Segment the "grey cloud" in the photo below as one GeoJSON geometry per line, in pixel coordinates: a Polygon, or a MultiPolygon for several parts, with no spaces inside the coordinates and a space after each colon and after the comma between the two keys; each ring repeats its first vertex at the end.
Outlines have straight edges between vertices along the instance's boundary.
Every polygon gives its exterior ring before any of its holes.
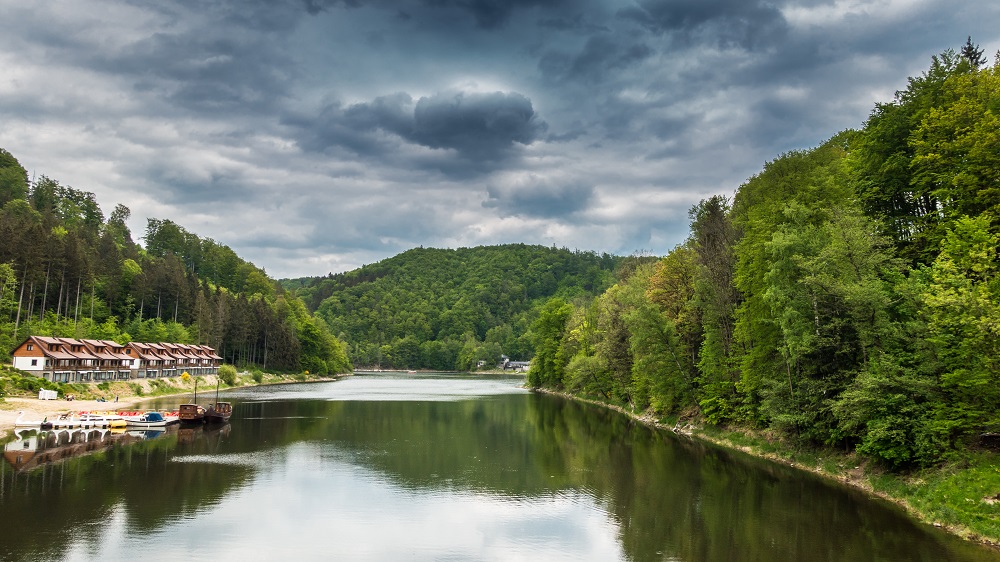
{"type": "Polygon", "coordinates": [[[537,117],[530,100],[521,94],[496,92],[487,94],[458,92],[454,94],[443,94],[422,98],[417,102],[414,113],[414,127],[411,138],[423,145],[434,148],[449,148],[471,156],[493,158],[507,151],[516,143],[527,145],[535,141],[548,126],[537,117]]]}
{"type": "Polygon", "coordinates": [[[604,32],[609,32],[612,30],[605,25],[601,25],[591,22],[582,14],[576,14],[570,17],[559,15],[561,16],[540,19],[538,23],[540,27],[560,31],[576,31],[589,33],[604,32]]]}
{"type": "Polygon", "coordinates": [[[397,15],[407,19],[418,17],[425,19],[434,18],[436,12],[458,12],[471,16],[480,29],[495,29],[503,27],[516,11],[537,8],[558,8],[563,4],[563,0],[413,0],[409,1],[387,0],[364,2],[360,0],[303,0],[303,5],[308,13],[315,15],[334,7],[355,8],[374,5],[391,11],[397,15]]]}
{"type": "Polygon", "coordinates": [[[875,101],[886,101],[945,47],[960,47],[968,34],[992,52],[997,48],[1000,7],[996,2],[835,3],[830,0],[510,0],[75,0],[64,4],[6,1],[0,54],[8,87],[0,90],[0,143],[30,169],[95,193],[103,208],[129,203],[136,217],[161,215],[258,257],[273,273],[329,271],[349,255],[373,261],[410,246],[491,243],[501,240],[577,246],[603,251],[668,250],[686,234],[685,210],[702,195],[729,193],[782,151],[813,146],[846,127],[860,127],[875,101]]]}
{"type": "Polygon", "coordinates": [[[130,73],[135,76],[137,89],[147,91],[154,89],[161,90],[169,100],[184,108],[216,111],[226,109],[239,112],[271,106],[286,94],[290,76],[290,59],[264,39],[237,37],[204,37],[199,33],[193,32],[176,35],[157,34],[134,44],[121,52],[107,58],[105,62],[109,70],[119,73],[130,73]]]}
{"type": "Polygon", "coordinates": [[[787,23],[774,3],[761,0],[641,0],[633,6],[618,11],[619,17],[636,23],[658,34],[677,33],[687,41],[700,34],[701,41],[711,41],[723,46],[737,46],[752,49],[775,42],[787,31],[787,23]]]}
{"type": "Polygon", "coordinates": [[[531,177],[531,178],[506,185],[492,185],[487,188],[487,198],[482,204],[483,208],[496,209],[501,216],[513,216],[547,218],[563,218],[586,209],[594,199],[595,191],[593,186],[575,182],[559,182],[531,177]]]}
{"type": "Polygon", "coordinates": [[[597,82],[604,81],[609,73],[622,70],[642,61],[654,54],[654,50],[646,43],[634,41],[624,42],[603,33],[590,37],[579,53],[572,55],[557,51],[552,51],[542,56],[538,66],[549,79],[560,80],[571,79],[589,82],[597,82]]]}
{"type": "Polygon", "coordinates": [[[377,98],[371,102],[355,104],[343,109],[339,104],[331,104],[323,109],[317,120],[301,115],[287,119],[288,123],[300,129],[299,144],[306,150],[320,151],[339,146],[361,153],[374,154],[387,152],[390,144],[378,133],[389,133],[403,141],[429,148],[454,150],[460,157],[481,161],[482,165],[508,158],[515,144],[528,145],[540,138],[548,126],[536,114],[529,99],[520,94],[498,92],[490,93],[456,92],[423,97],[414,103],[409,95],[402,93],[377,98]]]}

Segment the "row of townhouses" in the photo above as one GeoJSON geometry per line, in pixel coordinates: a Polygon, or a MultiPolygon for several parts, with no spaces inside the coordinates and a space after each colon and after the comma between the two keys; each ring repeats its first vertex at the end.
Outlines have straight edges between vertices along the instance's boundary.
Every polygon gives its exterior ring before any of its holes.
{"type": "Polygon", "coordinates": [[[217,374],[222,359],[210,346],[167,343],[146,343],[132,342],[123,345],[109,340],[101,340],[30,336],[13,351],[13,367],[54,382],[87,382],[176,376],[186,372],[192,375],[217,374]]]}

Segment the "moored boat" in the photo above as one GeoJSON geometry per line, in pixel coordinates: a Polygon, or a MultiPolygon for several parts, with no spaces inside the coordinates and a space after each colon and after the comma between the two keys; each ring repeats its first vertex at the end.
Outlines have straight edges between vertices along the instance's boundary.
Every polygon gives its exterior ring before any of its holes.
{"type": "Polygon", "coordinates": [[[181,424],[190,425],[197,425],[205,422],[206,418],[206,409],[197,404],[181,404],[178,409],[178,418],[181,424]]]}
{"type": "Polygon", "coordinates": [[[224,423],[228,421],[232,413],[232,404],[228,402],[217,402],[214,404],[209,406],[204,416],[207,423],[224,423]]]}
{"type": "Polygon", "coordinates": [[[228,402],[219,402],[219,384],[217,381],[216,398],[215,403],[209,405],[205,412],[205,419],[207,423],[227,423],[232,413],[232,404],[228,402]]]}
{"type": "Polygon", "coordinates": [[[195,379],[193,403],[181,404],[178,409],[178,417],[181,424],[188,425],[197,425],[205,422],[205,417],[206,409],[197,404],[197,396],[198,378],[195,379]]]}
{"type": "Polygon", "coordinates": [[[94,414],[83,412],[76,414],[63,414],[50,421],[47,417],[40,421],[28,420],[23,420],[24,412],[21,412],[19,416],[15,421],[15,428],[37,428],[46,430],[55,429],[103,429],[117,427],[125,427],[125,421],[119,416],[94,414]]]}
{"type": "Polygon", "coordinates": [[[148,412],[135,416],[123,416],[129,428],[164,427],[178,422],[178,418],[174,416],[165,415],[159,412],[148,412]]]}

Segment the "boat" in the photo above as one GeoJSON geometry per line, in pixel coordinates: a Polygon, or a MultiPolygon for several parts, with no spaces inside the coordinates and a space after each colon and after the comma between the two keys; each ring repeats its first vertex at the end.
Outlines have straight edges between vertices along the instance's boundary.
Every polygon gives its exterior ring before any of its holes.
{"type": "Polygon", "coordinates": [[[178,418],[181,424],[188,425],[196,425],[204,423],[206,418],[206,409],[197,404],[181,404],[178,409],[178,418]]]}
{"type": "Polygon", "coordinates": [[[219,385],[217,382],[216,402],[209,405],[205,412],[205,419],[207,423],[227,423],[232,413],[232,404],[228,402],[219,402],[219,385]]]}
{"type": "Polygon", "coordinates": [[[224,423],[228,421],[232,413],[232,404],[228,402],[220,402],[218,401],[214,404],[209,406],[205,413],[205,419],[207,423],[224,423]]]}
{"type": "Polygon", "coordinates": [[[63,414],[52,420],[46,418],[40,421],[23,420],[24,412],[20,412],[19,416],[15,421],[15,428],[35,428],[44,430],[59,429],[89,429],[94,428],[101,429],[119,427],[125,427],[125,421],[119,416],[113,415],[109,416],[82,412],[78,414],[63,414]]]}
{"type": "Polygon", "coordinates": [[[195,382],[193,403],[181,404],[178,409],[178,416],[181,424],[188,425],[197,425],[205,422],[205,417],[206,409],[197,404],[197,388],[198,380],[196,377],[195,382]]]}
{"type": "Polygon", "coordinates": [[[179,421],[176,416],[166,416],[159,412],[148,412],[135,416],[123,416],[129,428],[165,427],[179,421]]]}

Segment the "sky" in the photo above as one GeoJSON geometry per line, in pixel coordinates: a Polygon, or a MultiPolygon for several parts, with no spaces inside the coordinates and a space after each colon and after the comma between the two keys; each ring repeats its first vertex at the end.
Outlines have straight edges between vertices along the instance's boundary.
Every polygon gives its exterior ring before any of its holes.
{"type": "Polygon", "coordinates": [[[895,91],[928,68],[933,55],[962,46],[970,35],[991,60],[1000,47],[1000,3],[993,0],[255,0],[0,0],[0,146],[13,154],[29,172],[95,194],[106,215],[119,203],[130,207],[132,235],[141,242],[148,218],[168,219],[228,246],[275,277],[311,276],[350,270],[418,246],[451,248],[519,242],[619,254],[664,254],[687,238],[691,206],[715,194],[728,195],[784,151],[813,148],[843,129],[861,127],[877,102],[891,102],[895,91]]]}

